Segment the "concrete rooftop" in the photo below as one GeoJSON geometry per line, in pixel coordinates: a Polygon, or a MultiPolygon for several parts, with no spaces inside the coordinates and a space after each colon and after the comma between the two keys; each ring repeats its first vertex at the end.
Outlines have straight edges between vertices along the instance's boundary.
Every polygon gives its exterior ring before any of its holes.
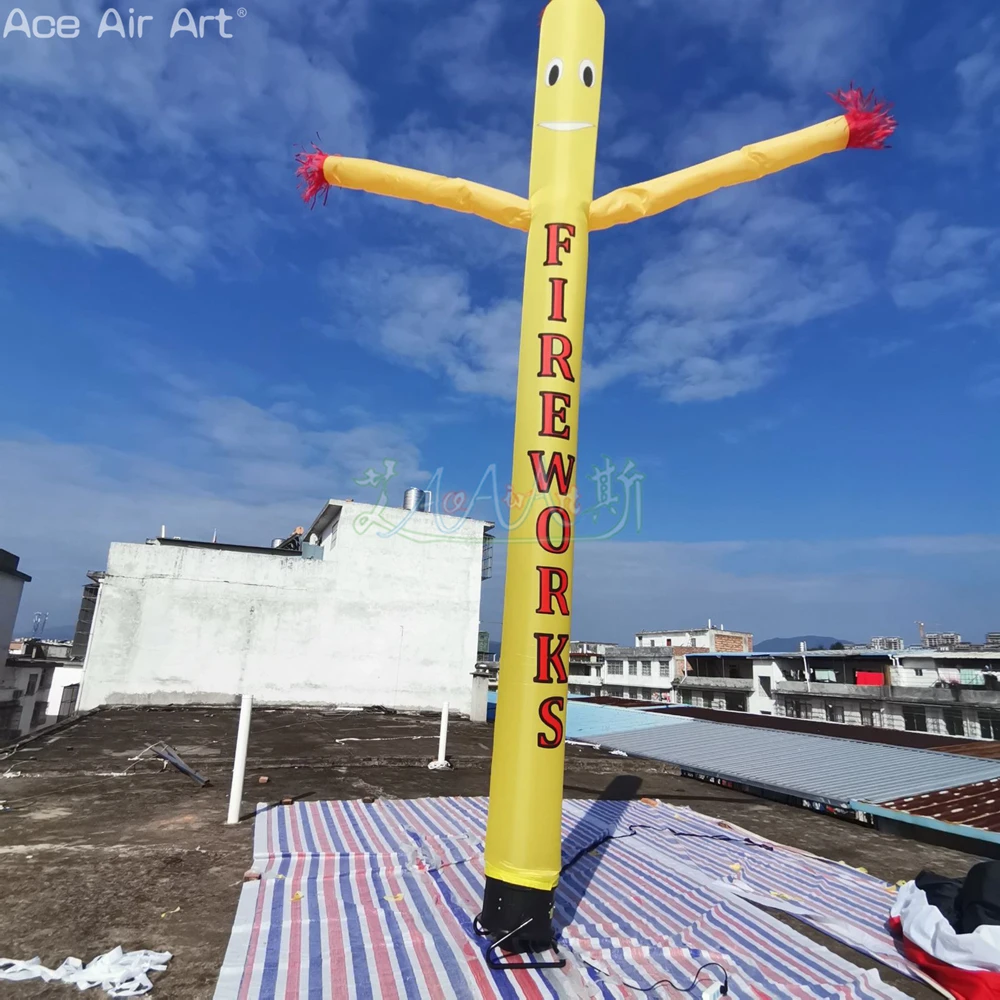
{"type": "MultiPolygon", "coordinates": [[[[453,719],[448,737],[452,771],[429,771],[426,765],[436,754],[438,718],[428,715],[385,715],[367,711],[255,710],[244,794],[246,820],[235,828],[224,825],[238,713],[231,709],[102,709],[0,757],[0,877],[5,903],[0,921],[0,957],[27,959],[37,955],[52,967],[71,954],[86,961],[117,945],[173,952],[167,973],[153,973],[154,996],[193,1000],[211,999],[230,933],[243,874],[251,864],[253,805],[293,797],[328,799],[488,794],[492,726],[453,719]],[[130,766],[130,758],[162,739],[212,783],[204,788],[154,757],[130,766]]],[[[641,776],[640,796],[657,798],[732,822],[766,837],[866,869],[887,881],[912,878],[922,867],[960,876],[979,858],[878,833],[829,817],[681,777],[673,766],[570,745],[567,749],[566,797],[596,798],[618,774],[641,776]]],[[[75,988],[37,981],[4,984],[5,998],[72,996],[75,988]]],[[[865,969],[876,964],[788,916],[777,917],[865,969]]],[[[881,966],[881,978],[918,1000],[930,1000],[938,994],[881,966]]]]}

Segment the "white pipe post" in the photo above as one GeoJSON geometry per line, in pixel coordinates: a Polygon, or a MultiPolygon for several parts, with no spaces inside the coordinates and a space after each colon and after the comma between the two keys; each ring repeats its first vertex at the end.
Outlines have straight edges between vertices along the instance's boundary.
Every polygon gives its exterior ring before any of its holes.
{"type": "Polygon", "coordinates": [[[252,698],[251,694],[243,694],[241,701],[236,748],[233,769],[227,821],[228,825],[238,824],[243,791],[251,716],[252,698]]]}
{"type": "Polygon", "coordinates": [[[438,755],[437,759],[429,764],[429,768],[434,769],[447,769],[451,767],[446,758],[446,751],[449,709],[448,703],[444,702],[442,710],[439,737],[438,755]]]}

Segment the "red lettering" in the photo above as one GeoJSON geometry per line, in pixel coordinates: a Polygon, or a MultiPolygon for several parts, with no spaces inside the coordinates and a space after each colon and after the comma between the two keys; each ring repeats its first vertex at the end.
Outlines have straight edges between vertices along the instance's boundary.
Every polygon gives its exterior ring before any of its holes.
{"type": "Polygon", "coordinates": [[[542,465],[543,450],[532,450],[527,453],[531,463],[537,489],[541,493],[546,494],[550,492],[554,477],[557,481],[559,495],[565,496],[568,494],[575,464],[575,455],[570,455],[565,463],[562,453],[554,452],[547,468],[542,465]]]}
{"type": "Polygon", "coordinates": [[[555,749],[561,745],[564,735],[564,721],[556,712],[565,710],[565,700],[560,697],[552,697],[544,700],[539,707],[539,716],[542,723],[551,731],[551,735],[540,731],[537,736],[537,744],[540,749],[555,749]]]}
{"type": "Polygon", "coordinates": [[[566,592],[568,585],[568,575],[565,569],[558,567],[537,566],[539,577],[539,602],[535,613],[550,615],[554,614],[553,605],[553,598],[558,605],[560,613],[565,616],[570,615],[566,592]]]}
{"type": "Polygon", "coordinates": [[[559,322],[566,322],[565,311],[565,288],[568,279],[564,278],[549,278],[551,289],[551,312],[549,318],[550,321],[559,322]]]}
{"type": "Polygon", "coordinates": [[[568,425],[556,430],[556,420],[566,424],[566,409],[571,403],[571,397],[563,393],[541,391],[540,395],[542,399],[542,424],[539,435],[567,440],[570,436],[570,430],[568,425]],[[556,406],[557,402],[562,403],[562,406],[556,406]]]}
{"type": "Polygon", "coordinates": [[[569,513],[561,507],[551,506],[542,510],[536,521],[536,538],[540,546],[547,552],[553,554],[562,554],[568,550],[572,535],[572,528],[569,513]],[[561,538],[558,545],[551,540],[551,523],[554,516],[561,522],[561,538]]]}
{"type": "Polygon", "coordinates": [[[545,225],[547,236],[547,252],[544,266],[562,266],[559,251],[571,252],[571,237],[575,236],[575,225],[563,223],[549,223],[545,225]],[[568,234],[566,238],[560,238],[562,230],[568,234]]]}
{"type": "Polygon", "coordinates": [[[555,377],[555,366],[559,367],[560,372],[565,380],[572,382],[576,381],[568,360],[572,354],[572,344],[568,336],[556,333],[540,333],[540,364],[539,377],[555,377]],[[558,344],[558,353],[552,349],[558,344]]]}
{"type": "Polygon", "coordinates": [[[535,633],[536,645],[536,673],[534,683],[553,683],[552,673],[553,669],[558,683],[566,683],[568,679],[567,669],[563,657],[569,638],[568,634],[535,633]],[[556,648],[552,648],[553,639],[559,639],[556,648]]]}

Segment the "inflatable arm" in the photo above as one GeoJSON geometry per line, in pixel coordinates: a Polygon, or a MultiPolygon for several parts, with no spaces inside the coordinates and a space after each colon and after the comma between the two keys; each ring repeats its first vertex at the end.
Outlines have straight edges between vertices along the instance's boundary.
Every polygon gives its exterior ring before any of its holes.
{"type": "Polygon", "coordinates": [[[895,121],[889,114],[889,106],[854,88],[832,95],[845,109],[845,114],[810,127],[756,144],[646,182],[617,189],[592,202],[589,217],[592,232],[663,212],[685,202],[729,186],[749,182],[828,153],[850,148],[881,148],[895,127],[895,121]]]}
{"type": "Polygon", "coordinates": [[[458,178],[453,178],[371,160],[328,155],[318,151],[299,154],[297,175],[304,180],[303,198],[309,202],[327,193],[331,186],[364,191],[475,215],[509,228],[527,231],[530,223],[530,206],[527,200],[500,190],[458,178]]]}

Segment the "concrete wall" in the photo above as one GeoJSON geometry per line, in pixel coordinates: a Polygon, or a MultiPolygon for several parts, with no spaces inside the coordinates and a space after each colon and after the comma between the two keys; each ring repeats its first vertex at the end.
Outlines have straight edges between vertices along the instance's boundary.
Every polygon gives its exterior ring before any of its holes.
{"type": "MultiPolygon", "coordinates": [[[[484,521],[448,519],[458,529],[446,535],[437,528],[435,514],[410,514],[406,530],[385,538],[370,505],[345,502],[336,529],[322,529],[323,559],[153,544],[112,544],[99,595],[85,664],[79,709],[106,704],[232,703],[244,689],[266,703],[368,705],[434,709],[447,700],[456,711],[467,713],[471,707],[472,675],[477,654],[484,521]]],[[[378,515],[392,527],[408,513],[384,508],[378,515]]]]}
{"type": "Polygon", "coordinates": [[[24,583],[19,577],[0,572],[0,658],[0,664],[6,659],[17,616],[24,583]]]}

